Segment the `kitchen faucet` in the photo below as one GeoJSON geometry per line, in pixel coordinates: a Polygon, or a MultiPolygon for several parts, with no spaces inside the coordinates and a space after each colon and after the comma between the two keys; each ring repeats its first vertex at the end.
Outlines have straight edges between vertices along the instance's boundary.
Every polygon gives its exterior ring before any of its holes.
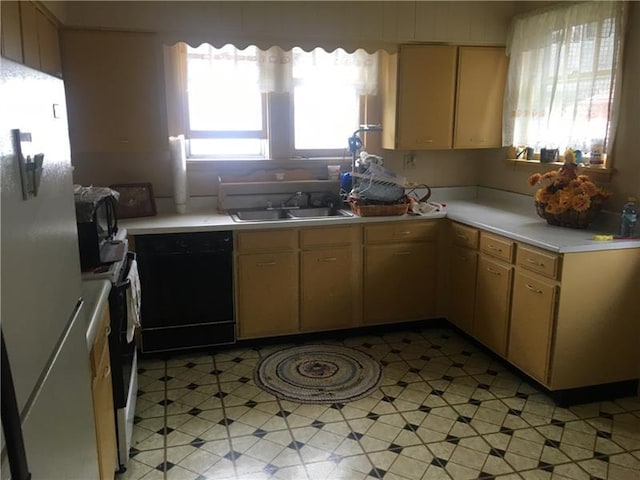
{"type": "Polygon", "coordinates": [[[302,192],[298,191],[293,194],[288,198],[281,203],[281,207],[284,208],[299,208],[299,199],[302,195],[302,192]],[[293,200],[294,201],[293,206],[287,206],[288,203],[292,201],[293,200]]]}

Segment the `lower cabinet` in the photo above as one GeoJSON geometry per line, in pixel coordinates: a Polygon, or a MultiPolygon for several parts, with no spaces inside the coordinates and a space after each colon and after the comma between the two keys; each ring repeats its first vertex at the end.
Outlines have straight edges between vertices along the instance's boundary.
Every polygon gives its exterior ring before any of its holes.
{"type": "Polygon", "coordinates": [[[115,419],[108,336],[110,332],[109,309],[106,304],[100,322],[100,326],[91,353],[92,390],[96,435],[97,439],[100,480],[113,480],[117,459],[117,448],[115,426],[115,419]]]}
{"type": "Polygon", "coordinates": [[[507,359],[542,383],[547,383],[548,365],[555,314],[556,295],[557,287],[553,281],[546,280],[535,274],[517,270],[514,276],[513,293],[507,359]]]}
{"type": "Polygon", "coordinates": [[[359,227],[343,226],[345,227],[312,228],[300,230],[300,326],[302,331],[316,331],[354,327],[359,323],[361,312],[361,236],[359,227]]]}
{"type": "Polygon", "coordinates": [[[297,252],[278,252],[237,255],[237,285],[238,297],[237,320],[240,338],[246,338],[281,335],[295,333],[299,330],[298,317],[298,263],[297,252]]]}
{"type": "Polygon", "coordinates": [[[437,257],[437,246],[438,222],[396,222],[389,224],[365,226],[365,236],[363,280],[363,324],[376,324],[424,319],[434,316],[436,305],[437,257]]]}
{"type": "Polygon", "coordinates": [[[449,320],[484,345],[551,390],[562,390],[639,379],[640,352],[638,348],[640,304],[637,300],[637,287],[640,283],[640,248],[577,252],[560,254],[461,224],[452,221],[450,241],[453,245],[449,250],[449,320]],[[469,306],[475,288],[475,300],[472,312],[469,306]]]}
{"type": "Polygon", "coordinates": [[[455,325],[467,333],[471,334],[473,330],[474,310],[476,294],[476,282],[478,255],[476,251],[471,249],[454,246],[452,249],[450,259],[450,279],[451,285],[449,303],[449,320],[455,325]]]}
{"type": "Polygon", "coordinates": [[[505,357],[507,346],[507,336],[509,321],[511,293],[512,266],[500,261],[481,254],[478,261],[474,325],[473,334],[478,340],[500,355],[505,357]]]}

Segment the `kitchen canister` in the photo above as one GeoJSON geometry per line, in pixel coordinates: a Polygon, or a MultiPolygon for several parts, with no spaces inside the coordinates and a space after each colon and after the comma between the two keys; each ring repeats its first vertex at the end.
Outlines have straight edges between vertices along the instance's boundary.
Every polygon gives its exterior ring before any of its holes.
{"type": "Polygon", "coordinates": [[[175,136],[169,137],[169,144],[172,168],[174,199],[177,213],[182,214],[187,212],[188,193],[186,163],[186,148],[184,135],[175,136]]]}

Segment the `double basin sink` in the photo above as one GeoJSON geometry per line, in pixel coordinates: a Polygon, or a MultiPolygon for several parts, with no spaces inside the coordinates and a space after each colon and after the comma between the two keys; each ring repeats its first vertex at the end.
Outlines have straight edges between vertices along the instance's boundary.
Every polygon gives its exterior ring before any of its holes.
{"type": "Polygon", "coordinates": [[[348,217],[353,217],[354,214],[346,210],[338,209],[334,209],[327,207],[320,207],[316,208],[311,208],[289,209],[286,208],[258,210],[239,210],[229,214],[234,222],[249,222],[272,221],[312,219],[348,217]]]}

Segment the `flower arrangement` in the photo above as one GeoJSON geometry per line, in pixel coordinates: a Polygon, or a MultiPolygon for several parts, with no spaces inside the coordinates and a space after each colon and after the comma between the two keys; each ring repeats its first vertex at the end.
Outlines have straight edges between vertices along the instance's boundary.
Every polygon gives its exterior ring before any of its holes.
{"type": "Polygon", "coordinates": [[[559,169],[541,174],[537,173],[530,176],[528,182],[530,186],[545,184],[536,191],[534,196],[538,215],[546,219],[549,224],[575,228],[586,228],[601,208],[603,201],[611,195],[594,184],[587,175],[578,175],[575,160],[575,154],[571,148],[565,152],[565,164],[559,169]]]}

